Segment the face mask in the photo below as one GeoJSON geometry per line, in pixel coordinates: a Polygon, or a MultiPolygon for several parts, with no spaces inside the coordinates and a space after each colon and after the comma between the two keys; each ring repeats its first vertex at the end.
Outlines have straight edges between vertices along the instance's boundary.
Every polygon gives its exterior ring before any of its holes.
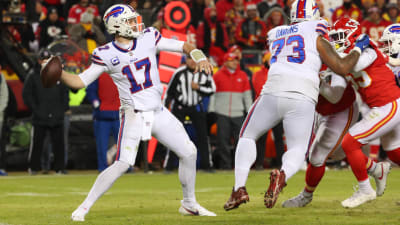
{"type": "Polygon", "coordinates": [[[210,21],[211,19],[211,22],[215,23],[217,19],[217,17],[215,16],[211,16],[210,21]]]}

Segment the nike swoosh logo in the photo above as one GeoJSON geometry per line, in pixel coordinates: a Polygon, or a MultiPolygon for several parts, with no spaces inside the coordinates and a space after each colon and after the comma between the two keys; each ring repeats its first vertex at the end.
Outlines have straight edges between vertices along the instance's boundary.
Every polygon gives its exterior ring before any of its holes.
{"type": "Polygon", "coordinates": [[[184,207],[183,207],[186,211],[193,215],[198,216],[199,214],[198,210],[194,211],[192,211],[184,207]]]}
{"type": "Polygon", "coordinates": [[[383,177],[384,173],[383,164],[381,164],[381,170],[382,168],[381,172],[382,170],[381,176],[377,179],[381,180],[383,177]]]}

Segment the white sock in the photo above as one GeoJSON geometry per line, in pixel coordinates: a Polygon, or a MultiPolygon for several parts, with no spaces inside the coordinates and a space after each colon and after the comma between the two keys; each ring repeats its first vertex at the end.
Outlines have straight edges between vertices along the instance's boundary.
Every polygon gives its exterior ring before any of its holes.
{"type": "Polygon", "coordinates": [[[115,161],[114,163],[105,170],[99,174],[95,182],[88,195],[80,207],[86,208],[88,212],[93,205],[113,184],[118,178],[128,170],[129,166],[129,164],[124,162],[119,161],[115,161]]]}
{"type": "Polygon", "coordinates": [[[255,141],[253,139],[245,138],[240,138],[237,145],[235,157],[235,182],[234,191],[236,191],[241,187],[245,186],[246,184],[250,168],[254,162],[255,162],[257,153],[255,141]]]}
{"type": "Polygon", "coordinates": [[[180,158],[179,162],[179,166],[178,173],[180,182],[181,182],[183,194],[183,204],[186,206],[191,207],[196,203],[195,192],[196,169],[196,161],[197,155],[195,154],[190,154],[192,155],[182,158],[180,158]]]}
{"type": "Polygon", "coordinates": [[[282,157],[282,165],[281,169],[285,172],[286,177],[285,181],[286,181],[301,169],[305,159],[305,152],[304,152],[299,149],[287,149],[289,150],[285,152],[282,157]]]}
{"type": "Polygon", "coordinates": [[[367,180],[361,181],[358,182],[359,188],[360,191],[366,193],[374,192],[374,191],[370,183],[369,178],[365,179],[367,180]]]}

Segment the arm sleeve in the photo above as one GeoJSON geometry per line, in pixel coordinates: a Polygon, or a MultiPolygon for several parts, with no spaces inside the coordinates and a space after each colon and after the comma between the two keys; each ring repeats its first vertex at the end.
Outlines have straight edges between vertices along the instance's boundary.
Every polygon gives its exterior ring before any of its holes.
{"type": "Polygon", "coordinates": [[[377,54],[374,49],[370,48],[367,48],[361,55],[356,65],[354,66],[353,70],[354,72],[358,72],[363,70],[373,63],[377,58],[377,54]]]}
{"type": "Polygon", "coordinates": [[[185,42],[172,39],[161,37],[157,45],[157,50],[160,51],[166,51],[179,52],[183,52],[183,47],[184,43],[185,42]]]}
{"type": "Polygon", "coordinates": [[[326,82],[325,80],[322,80],[320,88],[320,94],[324,97],[330,102],[334,104],[338,103],[342,97],[342,96],[347,85],[347,84],[346,80],[342,77],[332,72],[329,76],[330,82],[326,82]]]}
{"type": "Polygon", "coordinates": [[[328,33],[328,28],[329,26],[326,20],[322,20],[318,22],[316,26],[316,30],[315,31],[324,37],[326,37],[328,33]]]}
{"type": "Polygon", "coordinates": [[[79,74],[79,76],[86,87],[100,76],[102,73],[107,71],[107,67],[102,65],[97,65],[99,64],[92,63],[88,69],[87,69],[83,72],[79,74]]]}

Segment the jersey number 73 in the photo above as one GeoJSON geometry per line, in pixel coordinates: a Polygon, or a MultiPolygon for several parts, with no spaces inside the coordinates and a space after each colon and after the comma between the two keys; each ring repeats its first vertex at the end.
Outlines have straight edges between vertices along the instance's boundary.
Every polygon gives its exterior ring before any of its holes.
{"type": "Polygon", "coordinates": [[[273,56],[271,57],[270,64],[276,63],[278,55],[281,53],[284,48],[291,48],[292,54],[287,55],[287,61],[293,63],[298,63],[300,64],[304,62],[305,58],[304,44],[304,40],[302,36],[300,35],[294,35],[286,38],[282,38],[278,39],[273,42],[272,41],[272,46],[273,56]]]}

